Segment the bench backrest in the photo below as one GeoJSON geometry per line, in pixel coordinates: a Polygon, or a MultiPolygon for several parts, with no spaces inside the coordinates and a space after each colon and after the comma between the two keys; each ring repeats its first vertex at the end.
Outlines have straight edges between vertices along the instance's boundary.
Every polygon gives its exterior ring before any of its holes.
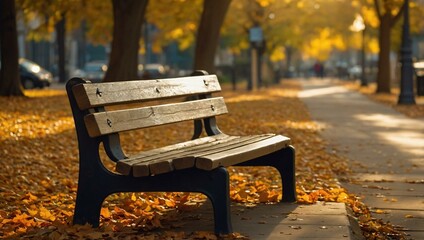
{"type": "Polygon", "coordinates": [[[211,93],[219,92],[221,89],[216,75],[197,76],[152,80],[141,80],[125,81],[102,83],[83,83],[73,86],[72,90],[76,103],[81,111],[86,111],[87,113],[84,117],[85,126],[90,137],[97,137],[119,132],[143,128],[190,120],[214,118],[214,116],[227,113],[227,109],[224,101],[222,97],[212,97],[211,93]],[[128,103],[138,103],[156,100],[175,98],[180,98],[187,97],[185,102],[159,104],[142,107],[128,103]],[[125,109],[110,110],[105,107],[115,105],[122,105],[125,109]]]}

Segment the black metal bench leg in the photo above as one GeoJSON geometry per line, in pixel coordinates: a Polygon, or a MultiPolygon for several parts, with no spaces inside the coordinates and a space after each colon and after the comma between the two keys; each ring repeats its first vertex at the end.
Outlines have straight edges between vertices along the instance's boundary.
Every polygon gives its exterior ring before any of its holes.
{"type": "Polygon", "coordinates": [[[276,152],[263,156],[259,158],[238,164],[237,166],[270,166],[275,168],[279,171],[282,181],[282,191],[283,197],[282,202],[296,202],[295,174],[295,151],[294,147],[290,145],[276,152]]]}
{"type": "Polygon", "coordinates": [[[78,188],[76,203],[75,207],[73,220],[73,224],[79,224],[83,225],[87,223],[95,227],[99,227],[100,213],[101,207],[104,200],[107,196],[106,192],[102,194],[99,188],[95,189],[90,189],[88,186],[91,184],[84,184],[80,182],[78,188]]]}
{"type": "Polygon", "coordinates": [[[229,188],[229,176],[228,171],[224,168],[219,168],[212,171],[211,174],[212,180],[207,188],[203,193],[206,194],[211,201],[213,206],[214,214],[215,234],[228,234],[232,232],[231,215],[230,207],[229,188]]]}
{"type": "Polygon", "coordinates": [[[285,160],[281,162],[281,159],[277,159],[282,163],[278,165],[280,166],[275,166],[280,173],[282,180],[282,184],[283,190],[282,191],[283,196],[282,201],[285,202],[292,202],[296,201],[295,175],[295,151],[294,147],[290,146],[287,147],[281,150],[283,156],[281,157],[285,160]]]}

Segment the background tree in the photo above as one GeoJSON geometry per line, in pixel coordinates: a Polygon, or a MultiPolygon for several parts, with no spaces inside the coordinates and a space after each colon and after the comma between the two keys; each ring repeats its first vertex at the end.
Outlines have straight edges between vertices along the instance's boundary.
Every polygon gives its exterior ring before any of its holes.
{"type": "Polygon", "coordinates": [[[23,96],[23,91],[20,82],[18,63],[18,55],[19,57],[18,48],[17,35],[15,1],[13,0],[0,0],[0,44],[1,58],[0,81],[0,96],[23,96]]]}
{"type": "Polygon", "coordinates": [[[55,25],[56,34],[56,38],[58,53],[58,69],[59,81],[64,83],[67,79],[66,67],[66,63],[65,58],[66,58],[65,53],[66,53],[65,48],[66,28],[65,14],[61,13],[61,18],[55,25]]]}
{"type": "Polygon", "coordinates": [[[195,50],[194,65],[193,70],[200,69],[205,70],[210,73],[215,73],[215,67],[214,62],[215,54],[218,44],[220,30],[227,12],[228,8],[230,4],[231,0],[204,0],[204,4],[202,16],[200,22],[197,33],[195,50]]]}
{"type": "Polygon", "coordinates": [[[374,0],[375,8],[376,13],[379,20],[379,44],[380,50],[378,56],[377,88],[376,93],[391,93],[391,67],[390,63],[391,41],[391,31],[394,26],[399,19],[402,14],[404,7],[403,1],[389,0],[374,0]]]}
{"type": "Polygon", "coordinates": [[[114,25],[113,26],[113,37],[110,56],[108,69],[106,73],[104,81],[126,80],[137,79],[138,57],[139,44],[141,33],[141,29],[148,0],[112,0],[114,25]]]}

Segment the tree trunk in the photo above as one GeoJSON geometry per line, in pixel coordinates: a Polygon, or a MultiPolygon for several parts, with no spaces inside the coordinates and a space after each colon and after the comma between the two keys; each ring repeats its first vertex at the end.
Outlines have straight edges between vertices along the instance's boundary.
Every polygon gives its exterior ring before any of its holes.
{"type": "Polygon", "coordinates": [[[114,18],[113,37],[110,56],[108,69],[106,73],[104,81],[130,80],[138,78],[137,74],[139,45],[141,30],[145,12],[149,0],[112,0],[114,18]]]}
{"type": "Polygon", "coordinates": [[[197,33],[195,53],[194,64],[194,70],[205,70],[210,73],[215,73],[214,59],[217,46],[218,46],[219,35],[220,29],[222,25],[225,18],[226,13],[229,7],[231,0],[204,0],[204,5],[200,23],[198,29],[197,33]]]}
{"type": "Polygon", "coordinates": [[[390,49],[391,39],[391,23],[392,19],[390,14],[386,14],[381,17],[379,32],[379,46],[380,48],[378,61],[377,84],[377,88],[376,93],[391,93],[391,72],[390,55],[391,47],[390,49]]]}
{"type": "Polygon", "coordinates": [[[1,59],[0,82],[0,96],[23,96],[23,90],[20,82],[18,58],[19,58],[17,35],[16,16],[15,4],[15,0],[0,0],[0,43],[1,59]]]}
{"type": "Polygon", "coordinates": [[[58,54],[58,70],[59,82],[65,82],[67,78],[65,63],[65,52],[66,54],[65,47],[65,37],[66,31],[65,24],[66,26],[65,14],[62,14],[62,17],[60,21],[56,23],[55,29],[56,29],[57,52],[58,54]]]}

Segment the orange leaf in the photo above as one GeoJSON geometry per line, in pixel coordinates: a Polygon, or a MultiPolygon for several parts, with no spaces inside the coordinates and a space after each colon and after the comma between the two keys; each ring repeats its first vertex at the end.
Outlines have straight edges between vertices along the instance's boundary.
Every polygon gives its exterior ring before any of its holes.
{"type": "Polygon", "coordinates": [[[108,219],[111,217],[111,214],[108,208],[106,208],[102,207],[100,213],[101,216],[108,219]]]}

